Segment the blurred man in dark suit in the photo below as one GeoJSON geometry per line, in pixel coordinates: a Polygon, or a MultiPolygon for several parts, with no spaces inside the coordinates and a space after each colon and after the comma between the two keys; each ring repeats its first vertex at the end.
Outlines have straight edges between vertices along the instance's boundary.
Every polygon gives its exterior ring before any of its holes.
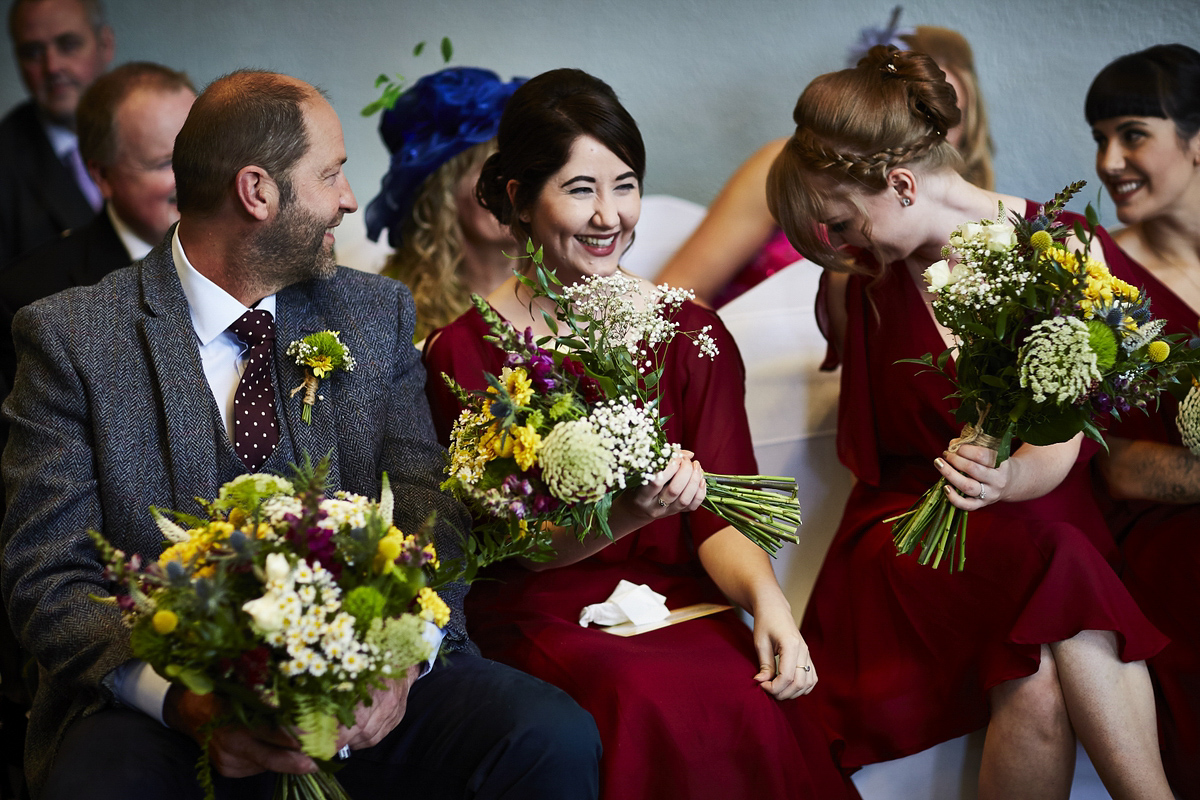
{"type": "Polygon", "coordinates": [[[112,271],[140,259],[162,240],[178,217],[171,149],[195,99],[194,88],[185,74],[154,63],[134,62],[117,68],[97,80],[84,94],[78,106],[77,128],[81,153],[106,202],[103,210],[92,221],[23,255],[14,268],[0,274],[0,371],[10,384],[15,368],[10,332],[12,315],[22,306],[67,288],[94,283],[112,271]]]}
{"type": "Polygon", "coordinates": [[[102,205],[101,193],[89,177],[78,149],[75,128],[76,108],[84,91],[109,66],[115,49],[114,35],[105,22],[99,0],[13,0],[8,17],[10,35],[23,82],[31,96],[0,121],[0,271],[9,268],[17,256],[71,228],[79,227],[89,221],[102,205]]]}

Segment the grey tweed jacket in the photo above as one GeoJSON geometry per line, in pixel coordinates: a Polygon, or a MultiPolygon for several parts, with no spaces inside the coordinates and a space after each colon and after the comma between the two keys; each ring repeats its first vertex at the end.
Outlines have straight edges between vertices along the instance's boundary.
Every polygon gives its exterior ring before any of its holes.
{"type": "MultiPolygon", "coordinates": [[[[35,792],[45,780],[62,735],[73,722],[116,701],[104,685],[104,676],[131,657],[127,632],[115,611],[88,598],[108,593],[102,570],[86,532],[98,529],[123,551],[156,557],[164,545],[149,515],[150,505],[198,513],[197,497],[213,498],[221,483],[218,453],[228,439],[204,375],[188,306],[172,260],[169,237],[141,263],[112,273],[96,285],[71,289],[24,308],[14,319],[13,332],[19,362],[14,388],[3,407],[12,427],[2,464],[9,508],[0,535],[3,546],[2,596],[17,636],[38,661],[40,675],[27,737],[26,770],[35,792]]],[[[282,430],[295,454],[332,455],[331,481],[338,487],[377,498],[383,471],[387,472],[396,497],[396,524],[411,532],[436,508],[439,514],[438,553],[448,559],[458,555],[458,534],[471,524],[464,508],[438,490],[445,458],[436,441],[424,392],[424,371],[411,341],[415,316],[411,297],[400,282],[342,268],[333,279],[291,286],[277,294],[276,392],[282,430]],[[326,378],[309,426],[300,419],[301,401],[287,392],[302,382],[302,370],[284,352],[291,341],[325,328],[338,331],[358,363],[354,371],[326,378]]],[[[461,611],[465,586],[443,593],[453,612],[445,645],[452,649],[469,648],[461,611]]]]}

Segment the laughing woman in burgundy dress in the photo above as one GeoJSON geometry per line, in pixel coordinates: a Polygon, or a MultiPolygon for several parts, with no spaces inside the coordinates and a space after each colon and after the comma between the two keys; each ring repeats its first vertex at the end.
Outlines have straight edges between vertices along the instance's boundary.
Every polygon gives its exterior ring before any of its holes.
{"type": "Polygon", "coordinates": [[[826,267],[821,306],[832,357],[842,368],[838,431],[839,456],[858,478],[819,576],[801,628],[822,670],[822,693],[815,697],[840,745],[845,769],[904,756],[987,725],[979,788],[980,798],[1065,798],[1069,795],[1077,735],[1114,798],[1171,798],[1158,753],[1151,688],[1144,660],[1162,649],[1166,638],[1144,617],[1113,569],[1118,550],[1092,498],[1086,460],[1095,446],[1075,440],[1047,447],[1020,446],[999,468],[993,468],[995,452],[973,445],[942,452],[957,433],[945,379],[898,360],[942,351],[953,343],[934,319],[921,274],[938,259],[951,231],[964,222],[994,217],[998,203],[1029,216],[1035,204],[973,186],[958,171],[960,157],[944,138],[959,120],[953,92],[931,58],[877,46],[855,68],[820,76],[802,94],[793,114],[797,129],[769,171],[768,194],[772,211],[801,253],[826,267]],[[941,475],[951,483],[950,502],[971,512],[971,556],[964,571],[953,573],[918,564],[916,555],[897,556],[889,518],[904,512],[941,475]]]}
{"type": "MultiPolygon", "coordinates": [[[[854,795],[834,765],[825,735],[812,712],[816,672],[766,555],[740,533],[700,507],[704,492],[703,466],[723,474],[756,472],[744,405],[744,373],[735,343],[714,313],[686,302],[674,317],[683,331],[711,326],[721,354],[715,360],[701,359],[683,335],[658,354],[666,369],[657,389],[669,439],[686,449],[652,483],[617,496],[610,519],[616,541],[596,536],[581,545],[572,531],[558,531],[556,561],[545,565],[502,564],[472,588],[467,604],[468,628],[484,654],[562,687],[596,718],[603,742],[602,795],[608,798],[838,798],[854,795]],[[673,608],[695,603],[733,601],[754,616],[753,632],[730,610],[625,639],[577,623],[582,607],[605,600],[621,579],[649,585],[673,608]]],[[[500,121],[497,153],[486,162],[478,187],[479,200],[522,240],[530,237],[563,284],[617,272],[638,220],[645,162],[644,147],[635,123],[606,84],[578,70],[555,70],[532,79],[514,93],[500,121]]],[[[482,338],[488,328],[474,308],[430,336],[426,347],[427,391],[440,437],[445,442],[459,409],[440,376],[446,372],[468,389],[485,388],[484,372],[500,373],[504,354],[482,338]]],[[[514,277],[487,296],[492,308],[520,329],[549,334],[541,306],[514,277]]]]}

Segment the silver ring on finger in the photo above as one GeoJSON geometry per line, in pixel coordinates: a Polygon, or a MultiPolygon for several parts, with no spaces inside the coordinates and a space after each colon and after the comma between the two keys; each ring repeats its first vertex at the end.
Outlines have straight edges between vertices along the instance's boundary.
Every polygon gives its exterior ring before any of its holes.
{"type": "Polygon", "coordinates": [[[976,499],[981,501],[985,500],[986,496],[986,486],[980,482],[980,491],[976,499]]]}
{"type": "Polygon", "coordinates": [[[658,505],[662,508],[666,508],[667,507],[667,503],[662,500],[663,499],[659,498],[657,500],[658,505]]]}
{"type": "Polygon", "coordinates": [[[811,663],[810,665],[804,665],[800,668],[807,673],[812,671],[812,667],[811,663]]]}

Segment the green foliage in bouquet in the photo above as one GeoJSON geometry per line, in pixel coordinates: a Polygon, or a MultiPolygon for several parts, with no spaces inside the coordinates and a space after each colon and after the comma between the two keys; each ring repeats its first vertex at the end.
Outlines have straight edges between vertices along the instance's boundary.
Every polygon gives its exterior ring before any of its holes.
{"type": "MultiPolygon", "coordinates": [[[[955,416],[965,427],[951,449],[973,442],[997,450],[998,465],[1010,456],[1013,439],[1037,446],[1066,442],[1081,432],[1103,444],[1101,421],[1154,403],[1160,391],[1179,381],[1198,361],[1184,336],[1162,336],[1166,321],[1151,317],[1150,300],[1140,289],[1115,278],[1104,264],[1089,255],[1097,219],[1090,205],[1086,213],[1087,226],[1060,224],[1060,211],[1085,183],[1079,182],[1065,188],[1030,221],[1000,209],[995,219],[968,223],[955,230],[943,258],[959,257],[956,266],[941,260],[926,271],[937,321],[952,332],[959,345],[938,355],[909,360],[943,372],[954,385],[955,416]]],[[[945,479],[940,479],[910,511],[893,519],[896,545],[902,554],[920,550],[919,562],[937,567],[945,557],[951,570],[964,568],[967,512],[952,506],[944,493],[945,479]]]]}
{"type": "MultiPolygon", "coordinates": [[[[432,515],[419,531],[407,536],[391,525],[393,500],[385,474],[379,502],[341,491],[327,496],[328,459],[314,465],[307,458],[290,480],[266,474],[244,475],[225,485],[206,506],[207,519],[152,512],[168,546],[152,564],[113,548],[98,532],[91,534],[113,586],[113,595],[94,599],[119,606],[130,629],[132,652],[166,679],[199,694],[217,693],[227,714],[211,726],[234,723],[249,727],[281,727],[295,733],[304,751],[323,767],[313,776],[281,776],[277,795],[291,797],[345,797],[332,774],[339,725],[353,727],[355,708],[371,701],[371,692],[430,656],[431,647],[422,634],[427,621],[444,627],[450,612],[434,589],[458,575],[439,564],[432,542],[432,515]]],[[[201,758],[200,780],[212,797],[209,761],[201,758]]]]}
{"type": "MultiPolygon", "coordinates": [[[[531,274],[517,276],[535,299],[547,298],[554,309],[541,308],[542,319],[553,334],[535,338],[530,328],[520,334],[479,297],[472,300],[491,330],[487,338],[506,354],[502,375],[486,375],[488,389],[472,393],[445,376],[464,409],[451,434],[449,477],[444,485],[472,508],[478,520],[471,549],[485,560],[520,554],[537,560],[551,557],[550,526],[572,529],[581,539],[592,534],[613,537],[608,518],[617,493],[642,485],[667,466],[677,447],[666,440],[656,392],[664,366],[658,360],[679,330],[671,315],[691,293],[662,286],[647,291],[640,280],[625,275],[593,276],[567,288],[542,262],[542,251],[526,244],[531,274]]],[[[794,479],[770,476],[729,476],[708,474],[705,507],[725,519],[773,555],[783,541],[795,541],[800,518],[794,479]]],[[[717,347],[707,328],[682,333],[694,342],[701,356],[716,357],[717,347]]]]}

